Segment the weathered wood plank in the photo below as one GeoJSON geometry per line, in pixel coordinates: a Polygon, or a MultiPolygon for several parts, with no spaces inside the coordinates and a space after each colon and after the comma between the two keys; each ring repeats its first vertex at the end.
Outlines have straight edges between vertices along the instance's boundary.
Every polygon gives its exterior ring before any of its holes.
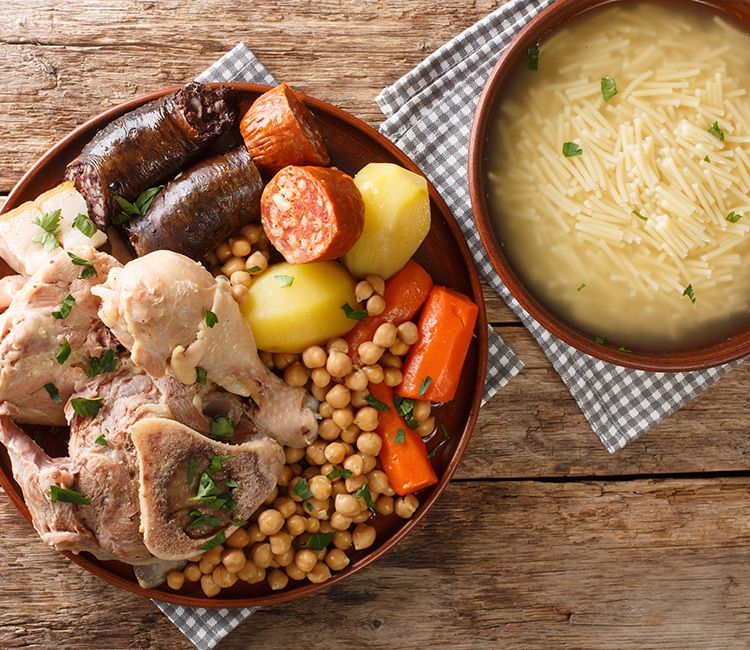
{"type": "MultiPolygon", "coordinates": [[[[453,483],[425,524],[391,554],[358,576],[320,596],[257,613],[228,638],[222,649],[296,647],[300,643],[378,648],[517,648],[553,646],[563,648],[623,648],[745,647],[750,616],[750,522],[747,516],[750,478],[567,483],[520,482],[453,483]]],[[[191,648],[150,603],[106,586],[42,545],[3,497],[0,501],[0,523],[4,532],[0,552],[4,573],[4,606],[0,608],[0,648],[90,647],[95,634],[97,647],[191,648]]]]}

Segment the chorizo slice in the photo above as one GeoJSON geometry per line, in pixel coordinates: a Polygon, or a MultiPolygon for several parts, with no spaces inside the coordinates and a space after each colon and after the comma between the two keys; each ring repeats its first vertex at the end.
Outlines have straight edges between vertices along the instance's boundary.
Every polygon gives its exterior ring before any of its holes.
{"type": "Polygon", "coordinates": [[[290,86],[283,83],[260,96],[245,113],[239,125],[246,147],[261,171],[270,175],[289,165],[328,165],[330,160],[325,141],[312,115],[304,103],[290,86]]]}
{"type": "Polygon", "coordinates": [[[237,121],[235,111],[227,104],[227,87],[210,88],[192,81],[176,92],[144,105],[115,119],[97,133],[84,148],[79,156],[67,166],[65,178],[73,181],[78,191],[86,201],[90,216],[101,230],[106,229],[112,216],[121,211],[114,197],[118,195],[129,201],[134,201],[142,191],[160,184],[173,177],[203,151],[221,134],[237,121]]]}
{"type": "Polygon", "coordinates": [[[143,256],[156,250],[170,250],[199,260],[242,226],[259,219],[262,182],[261,175],[243,145],[223,154],[201,161],[164,187],[156,196],[145,214],[126,223],[124,227],[138,255],[143,256]]]}
{"type": "Polygon", "coordinates": [[[288,166],[278,172],[264,189],[261,200],[261,219],[263,227],[272,244],[290,264],[335,259],[342,256],[356,243],[364,228],[364,203],[360,193],[351,177],[335,168],[307,166],[288,166]]]}

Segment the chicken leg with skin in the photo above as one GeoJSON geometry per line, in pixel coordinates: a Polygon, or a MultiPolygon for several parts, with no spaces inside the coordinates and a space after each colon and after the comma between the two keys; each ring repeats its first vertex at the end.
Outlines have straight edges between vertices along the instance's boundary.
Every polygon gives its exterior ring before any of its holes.
{"type": "Polygon", "coordinates": [[[258,410],[251,416],[257,426],[281,443],[295,447],[305,447],[315,436],[317,425],[315,415],[309,404],[313,400],[305,390],[288,386],[268,369],[259,358],[253,335],[231,294],[229,283],[223,278],[214,278],[199,264],[182,255],[169,251],[156,251],[113,271],[104,284],[92,289],[102,300],[99,316],[131,354],[134,363],[156,377],[169,374],[188,385],[196,381],[198,367],[205,369],[208,379],[234,394],[252,398],[258,410]]]}

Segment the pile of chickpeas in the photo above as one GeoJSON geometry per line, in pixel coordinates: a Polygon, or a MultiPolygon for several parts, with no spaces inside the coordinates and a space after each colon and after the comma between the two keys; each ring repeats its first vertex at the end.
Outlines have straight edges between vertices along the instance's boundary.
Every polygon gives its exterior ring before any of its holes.
{"type": "MultiPolygon", "coordinates": [[[[298,354],[275,354],[259,351],[264,364],[283,376],[287,385],[307,388],[319,402],[318,438],[305,449],[285,447],[285,463],[274,490],[245,526],[238,529],[222,544],[193,559],[180,571],[172,571],[167,577],[168,586],[178,591],[188,582],[200,582],[203,593],[210,598],[241,580],[253,585],[265,581],[272,591],[284,589],[290,580],[322,583],[351,563],[348,552],[366,549],[376,543],[377,529],[368,523],[373,517],[393,515],[408,520],[420,506],[416,495],[396,496],[377,457],[383,444],[377,432],[378,411],[366,401],[368,382],[395,387],[401,383],[403,359],[419,336],[416,325],[409,321],[397,327],[387,322],[379,327],[371,340],[363,343],[357,349],[363,368],[352,365],[347,342],[341,338],[330,340],[325,346],[313,345],[298,354]],[[331,543],[320,551],[305,547],[313,536],[331,534],[331,543]]],[[[260,252],[267,266],[268,257],[261,247],[263,239],[247,226],[242,232],[243,239],[231,239],[215,252],[215,272],[229,275],[233,288],[247,285],[232,266],[233,259],[240,259],[243,265],[259,265],[260,252]],[[254,253],[244,242],[261,245],[254,253]]],[[[356,295],[370,314],[383,313],[384,280],[370,275],[356,286],[356,295]]],[[[429,401],[416,401],[412,414],[420,424],[415,431],[425,438],[436,430],[429,401]]]]}

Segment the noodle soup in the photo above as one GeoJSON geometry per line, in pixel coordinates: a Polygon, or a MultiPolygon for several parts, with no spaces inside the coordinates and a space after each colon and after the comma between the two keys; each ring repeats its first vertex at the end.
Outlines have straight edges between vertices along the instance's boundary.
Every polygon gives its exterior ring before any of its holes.
{"type": "Polygon", "coordinates": [[[485,147],[488,203],[497,236],[512,267],[535,296],[555,315],[600,342],[642,351],[692,349],[717,342],[750,325],[750,65],[750,37],[703,6],[648,2],[607,5],[581,15],[529,52],[528,65],[515,72],[491,120],[485,147]]]}

